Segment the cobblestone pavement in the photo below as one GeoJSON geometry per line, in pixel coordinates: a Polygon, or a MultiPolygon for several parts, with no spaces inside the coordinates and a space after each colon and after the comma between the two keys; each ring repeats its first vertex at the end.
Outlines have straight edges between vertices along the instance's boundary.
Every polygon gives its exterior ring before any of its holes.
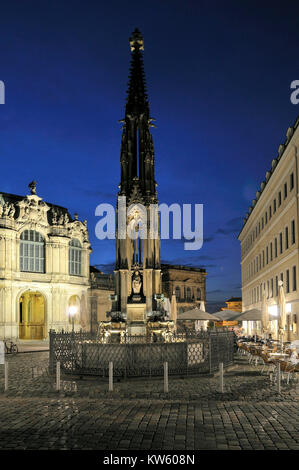
{"type": "Polygon", "coordinates": [[[181,379],[169,377],[169,394],[163,394],[163,379],[140,380],[136,379],[116,383],[114,392],[109,394],[107,379],[87,379],[63,378],[61,392],[56,392],[53,378],[47,375],[48,352],[22,354],[9,358],[9,391],[4,394],[3,366],[0,367],[0,449],[77,449],[138,450],[249,449],[299,449],[299,432],[298,381],[290,385],[283,384],[282,393],[278,395],[275,386],[271,386],[268,376],[261,376],[259,367],[249,366],[245,358],[237,359],[237,366],[225,374],[225,394],[217,392],[219,378],[206,376],[181,379]]]}

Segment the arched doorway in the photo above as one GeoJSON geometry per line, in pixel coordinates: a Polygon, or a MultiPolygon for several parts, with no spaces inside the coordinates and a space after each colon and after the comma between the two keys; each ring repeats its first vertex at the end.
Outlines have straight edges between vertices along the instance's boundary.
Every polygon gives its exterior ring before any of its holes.
{"type": "Polygon", "coordinates": [[[43,295],[39,292],[26,291],[20,298],[19,303],[19,338],[27,340],[39,340],[44,339],[46,334],[45,315],[45,300],[43,295]]]}

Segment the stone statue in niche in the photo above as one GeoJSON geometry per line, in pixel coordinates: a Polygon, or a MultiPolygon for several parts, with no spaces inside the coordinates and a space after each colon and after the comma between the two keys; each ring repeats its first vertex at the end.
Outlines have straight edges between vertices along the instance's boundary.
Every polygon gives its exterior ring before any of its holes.
{"type": "Polygon", "coordinates": [[[141,289],[142,285],[141,277],[139,271],[135,271],[133,275],[132,284],[133,295],[134,294],[140,294],[141,289]]]}
{"type": "Polygon", "coordinates": [[[15,210],[14,204],[11,204],[10,206],[9,213],[8,215],[10,219],[13,219],[14,218],[15,210]]]}
{"type": "Polygon", "coordinates": [[[5,202],[4,206],[3,207],[3,216],[6,217],[8,216],[10,210],[10,206],[8,202],[5,202]]]}
{"type": "Polygon", "coordinates": [[[2,217],[3,211],[3,207],[1,203],[0,204],[0,219],[2,217]]]}
{"type": "Polygon", "coordinates": [[[68,213],[65,213],[64,218],[64,224],[67,224],[69,222],[69,218],[67,214],[68,213]]]}
{"type": "Polygon", "coordinates": [[[62,213],[59,218],[58,224],[61,225],[64,223],[64,217],[62,213]]]}

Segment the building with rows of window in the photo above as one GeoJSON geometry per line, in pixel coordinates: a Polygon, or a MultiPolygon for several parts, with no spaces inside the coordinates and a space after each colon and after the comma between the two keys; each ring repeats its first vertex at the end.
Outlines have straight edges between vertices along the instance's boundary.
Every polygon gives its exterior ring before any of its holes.
{"type": "Polygon", "coordinates": [[[205,269],[202,268],[192,267],[181,265],[161,264],[162,276],[162,290],[164,295],[170,299],[174,292],[176,296],[178,313],[182,313],[187,310],[200,306],[200,302],[206,302],[206,278],[207,274],[205,269]]]}
{"type": "Polygon", "coordinates": [[[299,176],[298,172],[299,156],[299,117],[294,125],[287,130],[285,143],[279,146],[278,155],[272,162],[272,168],[266,174],[244,220],[243,227],[239,235],[241,246],[242,290],[243,310],[255,308],[262,308],[263,297],[265,297],[267,308],[270,314],[272,333],[276,337],[277,327],[277,316],[279,312],[279,304],[278,300],[279,288],[282,280],[286,302],[287,320],[287,339],[292,340],[299,337],[298,327],[299,309],[298,283],[299,255],[298,247],[299,225],[299,206],[298,195],[299,176]]]}
{"type": "Polygon", "coordinates": [[[21,340],[47,339],[49,329],[65,330],[89,327],[89,310],[88,303],[90,247],[86,222],[80,222],[76,213],[73,220],[66,208],[44,202],[36,193],[36,182],[29,184],[32,193],[24,197],[4,193],[0,193],[0,338],[11,338],[21,340]]]}

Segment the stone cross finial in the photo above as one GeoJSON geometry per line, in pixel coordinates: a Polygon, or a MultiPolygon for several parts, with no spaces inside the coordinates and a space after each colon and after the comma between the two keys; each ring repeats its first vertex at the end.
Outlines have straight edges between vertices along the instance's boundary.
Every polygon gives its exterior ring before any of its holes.
{"type": "Polygon", "coordinates": [[[36,186],[37,182],[34,180],[31,182],[30,182],[28,186],[32,195],[35,195],[36,193],[36,186]]]}

